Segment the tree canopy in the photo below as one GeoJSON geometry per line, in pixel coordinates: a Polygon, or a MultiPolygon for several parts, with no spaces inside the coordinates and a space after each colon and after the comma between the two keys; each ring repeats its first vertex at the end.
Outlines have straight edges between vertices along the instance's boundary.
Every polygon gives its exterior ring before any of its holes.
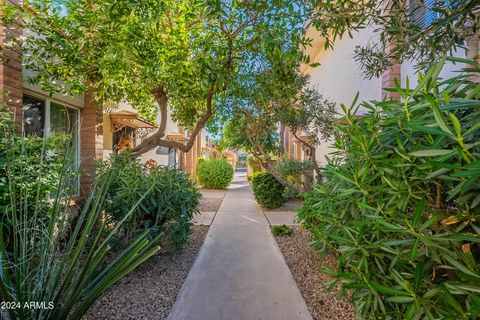
{"type": "Polygon", "coordinates": [[[75,95],[91,91],[99,105],[110,106],[127,101],[144,116],[152,120],[160,110],[161,118],[158,131],[143,141],[135,150],[140,153],[147,151],[156,146],[174,147],[186,152],[191,148],[198,132],[202,129],[218,107],[218,96],[224,95],[231,82],[241,75],[242,66],[255,64],[260,60],[267,61],[274,67],[282,64],[285,59],[298,60],[303,58],[300,52],[292,52],[290,57],[285,57],[282,47],[287,43],[298,48],[303,40],[300,35],[306,7],[302,1],[284,0],[269,2],[265,1],[217,0],[159,0],[137,1],[131,0],[59,1],[32,0],[21,4],[4,6],[2,17],[4,24],[20,26],[27,30],[26,36],[11,45],[21,45],[24,64],[34,74],[28,79],[50,93],[60,92],[75,95]],[[185,143],[165,140],[165,131],[169,108],[174,120],[180,125],[191,130],[191,139],[185,143]]]}
{"type": "MultiPolygon", "coordinates": [[[[157,146],[172,147],[185,152],[192,147],[197,135],[207,124],[220,123],[220,127],[232,118],[235,109],[265,120],[267,128],[272,128],[280,121],[295,129],[308,130],[325,120],[325,115],[315,113],[315,107],[322,99],[308,87],[308,79],[299,74],[299,63],[310,63],[309,58],[301,51],[311,43],[304,31],[312,27],[325,41],[325,48],[333,48],[336,39],[347,35],[352,36],[354,31],[373,26],[380,40],[357,49],[356,58],[363,67],[367,77],[377,76],[392,64],[406,59],[420,58],[420,66],[431,64],[452,48],[462,45],[461,41],[478,33],[479,5],[477,0],[441,1],[419,0],[408,6],[404,0],[374,1],[279,0],[275,1],[253,0],[121,0],[32,0],[14,4],[5,4],[2,8],[2,22],[8,26],[15,26],[28,31],[20,39],[13,39],[3,49],[20,45],[24,64],[32,73],[28,80],[50,93],[82,94],[91,91],[99,106],[114,106],[121,102],[128,102],[150,121],[160,112],[159,129],[133,150],[140,154],[157,146]],[[190,131],[190,138],[187,142],[166,141],[166,125],[169,113],[178,124],[190,131]],[[417,19],[420,14],[433,12],[436,18],[429,21],[417,19]]],[[[323,100],[323,110],[327,111],[330,102],[323,100]]]]}
{"type": "Polygon", "coordinates": [[[478,58],[478,43],[480,20],[480,2],[476,0],[455,0],[451,1],[435,0],[418,0],[414,1],[396,0],[379,0],[367,1],[345,0],[334,1],[324,0],[313,0],[311,4],[313,9],[309,22],[309,26],[313,27],[325,41],[325,48],[333,48],[336,40],[344,36],[353,36],[353,32],[371,26],[379,39],[358,48],[355,54],[355,58],[362,67],[367,78],[378,77],[391,65],[407,60],[416,60],[418,67],[425,69],[435,64],[442,57],[457,48],[464,48],[468,42],[470,48],[471,58],[478,58]]]}

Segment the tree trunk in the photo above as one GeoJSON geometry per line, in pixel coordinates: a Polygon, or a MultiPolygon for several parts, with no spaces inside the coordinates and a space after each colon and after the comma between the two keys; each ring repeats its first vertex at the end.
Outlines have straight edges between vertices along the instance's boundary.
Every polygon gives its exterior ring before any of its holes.
{"type": "MultiPolygon", "coordinates": [[[[476,34],[465,38],[468,50],[467,53],[467,59],[475,61],[480,64],[480,35],[476,34]]],[[[473,76],[469,79],[474,82],[480,82],[480,74],[476,73],[476,76],[471,75],[473,76]]],[[[476,32],[479,33],[480,31],[476,32]]]]}
{"type": "Polygon", "coordinates": [[[162,88],[156,88],[151,91],[155,96],[156,101],[159,107],[161,116],[159,128],[155,133],[148,137],[132,150],[133,153],[138,154],[142,154],[147,152],[155,147],[161,146],[164,147],[177,149],[185,153],[189,151],[193,146],[196,140],[198,134],[199,134],[213,114],[213,107],[212,107],[215,90],[213,86],[207,93],[206,104],[207,109],[204,115],[198,120],[197,124],[190,134],[189,140],[185,143],[174,141],[169,141],[164,139],[166,132],[166,127],[168,119],[168,97],[162,88]]]}

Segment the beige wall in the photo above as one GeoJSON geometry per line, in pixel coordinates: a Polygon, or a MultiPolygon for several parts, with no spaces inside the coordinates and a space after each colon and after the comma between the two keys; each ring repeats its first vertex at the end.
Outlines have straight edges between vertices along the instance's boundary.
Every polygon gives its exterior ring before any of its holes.
{"type": "MultiPolygon", "coordinates": [[[[418,83],[418,76],[415,67],[417,61],[407,61],[401,64],[401,81],[402,87],[406,87],[406,80],[408,77],[410,89],[415,88],[418,83]]],[[[465,63],[454,63],[447,61],[444,67],[439,76],[444,79],[458,75],[457,71],[461,69],[466,67],[465,63]]],[[[466,54],[465,49],[459,49],[452,55],[462,58],[466,58],[466,54]]]]}
{"type": "Polygon", "coordinates": [[[326,50],[322,47],[317,50],[312,52],[311,57],[313,61],[322,64],[315,68],[303,68],[311,77],[311,83],[324,97],[337,103],[343,103],[350,105],[358,91],[360,101],[364,100],[381,99],[381,78],[364,79],[362,72],[358,64],[354,59],[354,53],[356,46],[363,46],[375,39],[371,27],[354,33],[352,39],[346,36],[342,39],[336,41],[333,50],[326,50]]]}
{"type": "MultiPolygon", "coordinates": [[[[377,100],[381,99],[382,91],[382,83],[380,78],[365,79],[358,64],[354,59],[354,53],[356,46],[364,46],[371,41],[375,40],[372,27],[356,32],[355,32],[352,39],[347,36],[336,41],[333,50],[324,50],[322,41],[314,31],[309,30],[308,35],[312,38],[316,36],[317,38],[314,42],[314,47],[306,51],[310,55],[312,62],[320,62],[320,66],[314,68],[303,66],[303,71],[311,75],[311,86],[316,89],[327,99],[336,102],[340,113],[340,104],[343,103],[349,107],[358,91],[360,93],[359,97],[359,101],[366,100],[377,100]]],[[[325,156],[332,151],[330,141],[323,141],[316,149],[316,159],[322,165],[326,164],[325,156]]]]}

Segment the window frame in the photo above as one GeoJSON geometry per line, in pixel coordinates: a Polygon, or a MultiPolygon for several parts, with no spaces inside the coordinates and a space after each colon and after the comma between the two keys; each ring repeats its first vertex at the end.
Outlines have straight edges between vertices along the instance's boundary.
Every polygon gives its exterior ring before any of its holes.
{"type": "MultiPolygon", "coordinates": [[[[82,109],[71,104],[65,102],[58,99],[48,97],[39,93],[28,90],[24,90],[23,96],[27,96],[35,99],[39,99],[45,101],[45,109],[43,134],[42,138],[47,137],[51,135],[51,118],[50,114],[51,110],[51,104],[52,102],[56,104],[75,111],[77,113],[78,123],[76,126],[77,146],[74,151],[74,165],[77,172],[80,168],[80,154],[81,138],[80,131],[81,111],[82,109]]],[[[77,174],[76,182],[76,186],[74,196],[79,196],[81,187],[80,180],[80,176],[81,175],[77,174]]],[[[22,129],[21,131],[23,137],[24,135],[23,108],[23,102],[22,105],[22,129]]]]}

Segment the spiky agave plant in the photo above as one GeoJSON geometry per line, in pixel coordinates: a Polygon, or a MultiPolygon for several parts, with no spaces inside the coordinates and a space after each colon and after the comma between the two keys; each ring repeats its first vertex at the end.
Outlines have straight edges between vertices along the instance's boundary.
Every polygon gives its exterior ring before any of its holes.
{"type": "MultiPolygon", "coordinates": [[[[68,186],[71,175],[68,163],[69,155],[66,151],[54,190],[46,195],[39,185],[35,185],[38,190],[26,190],[25,184],[19,184],[18,176],[27,171],[14,160],[28,152],[28,138],[18,137],[6,113],[2,112],[0,124],[0,167],[4,193],[8,192],[6,204],[2,206],[0,232],[0,299],[8,304],[8,312],[3,309],[2,318],[17,319],[80,319],[99,296],[128,273],[140,265],[159,250],[156,244],[158,239],[148,240],[149,230],[146,230],[112,260],[109,254],[109,241],[133,211],[138,202],[124,218],[112,228],[108,228],[102,220],[102,205],[112,177],[106,174],[96,181],[69,235],[65,231],[70,227],[71,213],[69,205],[73,192],[68,186]]],[[[43,153],[36,155],[36,161],[45,161],[47,150],[43,153]]],[[[46,172],[36,172],[40,178],[46,172]]]]}

